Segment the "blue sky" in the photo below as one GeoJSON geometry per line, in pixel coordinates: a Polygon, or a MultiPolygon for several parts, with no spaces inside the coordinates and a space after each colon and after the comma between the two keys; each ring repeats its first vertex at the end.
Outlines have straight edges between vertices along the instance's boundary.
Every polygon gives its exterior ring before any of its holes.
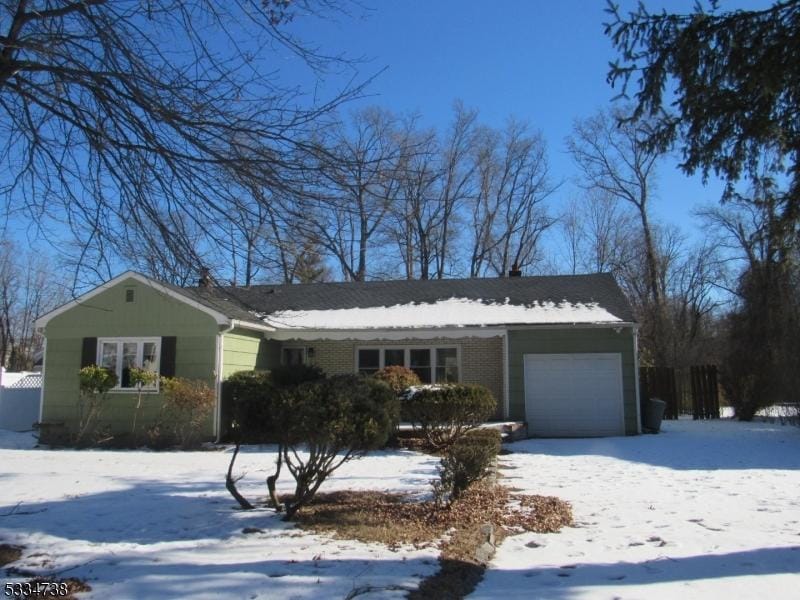
{"type": "MultiPolygon", "coordinates": [[[[368,97],[351,103],[350,108],[373,104],[401,113],[419,113],[423,125],[445,128],[451,119],[453,102],[459,98],[466,106],[478,109],[482,123],[500,128],[510,116],[528,121],[533,128],[541,130],[548,144],[552,180],[565,182],[551,200],[553,212],[557,214],[568,200],[583,193],[573,182],[577,171],[565,149],[564,138],[570,133],[574,119],[588,117],[600,108],[607,107],[617,93],[606,82],[609,61],[617,57],[603,30],[606,0],[427,0],[357,0],[362,6],[350,5],[350,14],[329,18],[297,18],[288,28],[300,38],[330,53],[344,53],[352,58],[363,57],[358,75],[361,79],[380,73],[366,89],[368,97]]],[[[703,185],[698,177],[689,178],[677,169],[677,160],[667,158],[660,167],[651,213],[658,221],[678,225],[693,241],[700,242],[703,234],[691,210],[718,201],[723,187],[717,180],[703,185]]],[[[262,57],[264,66],[277,72],[279,82],[296,85],[320,98],[332,95],[354,76],[353,72],[329,73],[321,83],[310,76],[308,69],[286,51],[282,54],[267,53],[262,57]]],[[[645,0],[650,11],[691,12],[695,0],[645,0]]],[[[772,0],[721,0],[721,9],[769,7],[772,0]]],[[[22,240],[37,235],[25,222],[12,224],[11,234],[22,240]]],[[[625,10],[636,8],[634,0],[618,0],[625,10]]],[[[557,260],[555,248],[549,248],[550,259],[557,260]]]]}
{"type": "MultiPolygon", "coordinates": [[[[609,39],[604,34],[603,22],[607,19],[605,0],[510,0],[490,2],[469,0],[403,1],[366,1],[364,10],[353,9],[353,18],[340,17],[334,21],[298,20],[291,26],[298,34],[327,50],[370,59],[359,67],[362,75],[373,74],[386,68],[368,88],[369,96],[356,104],[375,104],[400,112],[419,112],[425,125],[446,127],[454,99],[462,99],[467,106],[479,109],[482,122],[500,127],[510,115],[529,121],[532,126],[542,131],[548,144],[553,179],[566,181],[553,201],[556,206],[581,191],[570,182],[577,172],[563,144],[575,118],[587,117],[601,107],[607,107],[617,92],[606,83],[608,64],[616,56],[609,39]]],[[[667,158],[659,170],[652,210],[657,219],[678,225],[695,240],[702,235],[691,213],[696,206],[718,202],[722,189],[721,183],[713,180],[704,186],[699,176],[689,178],[678,170],[676,158],[667,158]]],[[[695,0],[645,1],[650,12],[666,9],[671,12],[691,12],[695,0]]],[[[722,2],[721,9],[761,7],[772,4],[765,0],[722,2]]],[[[329,76],[326,83],[328,92],[341,83],[343,77],[329,76]]],[[[636,2],[621,0],[623,9],[635,9],[636,2]]]]}

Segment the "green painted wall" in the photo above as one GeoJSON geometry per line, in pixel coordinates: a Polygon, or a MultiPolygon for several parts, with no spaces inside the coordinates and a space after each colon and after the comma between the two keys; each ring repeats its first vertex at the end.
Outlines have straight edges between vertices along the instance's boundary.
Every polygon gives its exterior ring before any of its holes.
{"type": "MultiPolygon", "coordinates": [[[[149,337],[176,336],[176,376],[207,381],[209,385],[214,386],[217,324],[211,316],[170,297],[134,279],[128,279],[51,319],[45,329],[47,347],[45,360],[43,421],[62,421],[73,428],[77,417],[78,387],[78,372],[80,368],[82,341],[83,337],[149,337]],[[126,289],[134,289],[134,302],[125,302],[126,289]]],[[[101,424],[111,428],[112,432],[126,432],[130,430],[136,398],[136,393],[109,393],[101,424]]],[[[161,404],[160,394],[145,394],[136,429],[142,431],[158,415],[161,404]]],[[[209,418],[206,435],[211,436],[213,432],[213,418],[209,418]]]]}
{"type": "Polygon", "coordinates": [[[537,329],[528,329],[508,330],[509,354],[509,418],[516,420],[525,420],[525,414],[523,354],[596,353],[620,353],[622,361],[624,409],[626,434],[637,434],[637,418],[635,382],[634,340],[632,328],[626,327],[618,334],[611,328],[537,329]]]}
{"type": "Polygon", "coordinates": [[[273,355],[277,346],[274,342],[270,345],[263,337],[263,333],[238,328],[224,334],[223,347],[223,379],[238,371],[253,370],[265,370],[276,364],[273,355]]]}

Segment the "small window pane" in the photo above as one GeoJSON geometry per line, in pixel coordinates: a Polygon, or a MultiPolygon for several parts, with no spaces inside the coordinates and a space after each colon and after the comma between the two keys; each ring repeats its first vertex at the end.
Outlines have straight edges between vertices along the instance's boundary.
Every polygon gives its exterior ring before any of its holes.
{"type": "Polygon", "coordinates": [[[431,358],[429,349],[413,349],[409,351],[410,355],[410,367],[419,377],[423,383],[431,383],[431,358]]]}
{"type": "Polygon", "coordinates": [[[106,342],[102,344],[100,366],[106,368],[116,373],[117,359],[117,343],[108,343],[106,342]]]}
{"type": "Polygon", "coordinates": [[[126,388],[131,387],[130,376],[130,369],[137,366],[137,354],[138,344],[135,342],[123,342],[122,369],[120,387],[126,388]]]}
{"type": "MultiPolygon", "coordinates": [[[[143,347],[142,362],[141,369],[148,371],[155,373],[158,373],[159,363],[158,365],[157,346],[156,342],[144,342],[143,347]]],[[[153,382],[143,387],[150,388],[156,389],[157,385],[156,381],[153,382]]]]}
{"type": "Polygon", "coordinates": [[[143,345],[142,369],[154,372],[157,372],[157,345],[153,342],[145,342],[143,345]]]}
{"type": "Polygon", "coordinates": [[[283,361],[284,365],[292,366],[297,365],[303,364],[305,355],[304,348],[283,348],[283,361]]]}
{"type": "Polygon", "coordinates": [[[405,353],[404,349],[386,349],[384,352],[384,365],[388,367],[389,366],[405,366],[405,353]]]}
{"type": "Polygon", "coordinates": [[[369,374],[375,373],[379,369],[380,363],[380,351],[377,349],[362,349],[358,351],[358,373],[369,374]]]}
{"type": "Polygon", "coordinates": [[[458,382],[458,360],[456,348],[440,348],[436,350],[436,379],[437,383],[451,383],[458,382]]]}

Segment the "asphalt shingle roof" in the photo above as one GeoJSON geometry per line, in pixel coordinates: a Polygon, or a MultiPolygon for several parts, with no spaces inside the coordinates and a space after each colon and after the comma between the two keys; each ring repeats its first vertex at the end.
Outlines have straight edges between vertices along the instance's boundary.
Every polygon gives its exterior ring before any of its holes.
{"type": "Polygon", "coordinates": [[[425,280],[405,280],[321,283],[282,285],[258,285],[247,287],[198,287],[186,288],[170,287],[234,319],[253,322],[261,322],[255,313],[262,315],[283,311],[324,310],[388,306],[417,303],[431,303],[452,298],[480,300],[486,303],[508,303],[514,305],[529,305],[546,302],[577,304],[596,304],[624,322],[634,322],[631,306],[611,274],[545,276],[425,280]]]}

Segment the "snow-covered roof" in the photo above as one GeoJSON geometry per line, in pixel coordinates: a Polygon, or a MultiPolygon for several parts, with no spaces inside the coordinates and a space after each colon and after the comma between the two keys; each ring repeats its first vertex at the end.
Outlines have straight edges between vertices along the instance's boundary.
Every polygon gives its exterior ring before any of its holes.
{"type": "Polygon", "coordinates": [[[511,325],[564,324],[599,324],[632,323],[634,319],[630,304],[610,274],[589,275],[349,282],[233,287],[182,288],[182,292],[221,311],[233,311],[232,318],[258,322],[280,330],[325,330],[431,328],[511,325]]]}
{"type": "Polygon", "coordinates": [[[269,325],[278,329],[302,329],[325,330],[418,328],[489,326],[519,324],[618,323],[623,320],[595,303],[544,302],[525,305],[515,305],[508,302],[487,302],[465,298],[452,298],[429,303],[413,303],[371,307],[318,310],[284,310],[259,316],[269,325]]]}

